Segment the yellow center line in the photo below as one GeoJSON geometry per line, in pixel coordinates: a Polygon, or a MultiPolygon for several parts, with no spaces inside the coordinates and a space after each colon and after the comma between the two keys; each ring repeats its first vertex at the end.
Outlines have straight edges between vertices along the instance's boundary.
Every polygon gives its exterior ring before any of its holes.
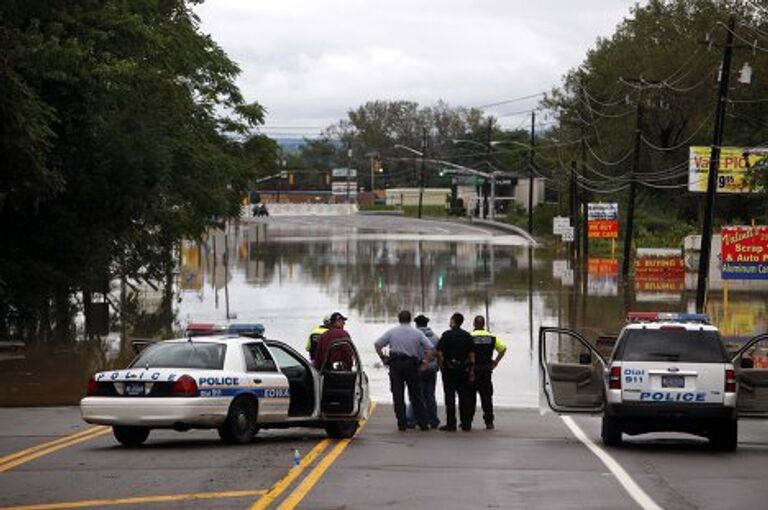
{"type": "Polygon", "coordinates": [[[0,465],[17,458],[28,454],[60,443],[69,441],[80,436],[89,435],[96,431],[105,428],[102,426],[97,426],[95,427],[90,427],[84,430],[44,443],[39,444],[19,451],[0,458],[0,465]]]}
{"type": "Polygon", "coordinates": [[[299,465],[293,468],[280,480],[270,488],[268,492],[251,506],[249,510],[264,510],[305,470],[328,446],[331,440],[326,438],[318,443],[302,460],[299,465]]]}
{"type": "Polygon", "coordinates": [[[112,430],[108,427],[95,427],[90,429],[90,433],[68,436],[68,441],[53,441],[44,445],[40,445],[40,448],[32,447],[30,452],[20,457],[8,461],[0,465],[0,473],[5,472],[13,468],[41,457],[54,452],[108,433],[112,430]]]}
{"type": "Polygon", "coordinates": [[[268,491],[261,489],[256,490],[248,490],[221,492],[193,493],[169,495],[145,496],[125,498],[103,499],[30,505],[4,507],[0,507],[0,510],[56,510],[82,508],[88,508],[102,506],[131,505],[149,503],[157,503],[181,501],[203,500],[229,498],[244,498],[264,494],[268,491]]]}
{"type": "MultiPolygon", "coordinates": [[[[323,458],[282,503],[277,510],[293,510],[313,488],[315,484],[319,481],[328,469],[343,452],[353,438],[340,440],[330,452],[323,458]]],[[[375,401],[371,406],[369,414],[369,420],[376,407],[375,401]]],[[[367,419],[358,430],[355,436],[363,430],[368,421],[367,419]]]]}

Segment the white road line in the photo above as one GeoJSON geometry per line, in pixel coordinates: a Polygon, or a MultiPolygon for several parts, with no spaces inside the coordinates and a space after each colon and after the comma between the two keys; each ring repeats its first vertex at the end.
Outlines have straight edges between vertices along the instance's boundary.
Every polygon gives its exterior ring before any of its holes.
{"type": "Polygon", "coordinates": [[[561,418],[577,439],[578,439],[596,456],[600,459],[603,463],[614,475],[619,482],[640,507],[646,510],[661,510],[662,508],[654,502],[642,488],[637,484],[617,461],[605,451],[589,439],[583,431],[570,416],[561,416],[561,418]]]}

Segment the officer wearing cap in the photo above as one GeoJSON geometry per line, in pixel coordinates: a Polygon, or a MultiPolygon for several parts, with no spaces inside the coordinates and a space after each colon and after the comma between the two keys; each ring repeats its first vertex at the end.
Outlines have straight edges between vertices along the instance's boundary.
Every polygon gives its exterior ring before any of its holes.
{"type": "Polygon", "coordinates": [[[461,328],[464,318],[461,313],[454,313],[450,320],[450,329],[442,334],[436,348],[439,366],[441,371],[445,397],[446,419],[446,424],[438,429],[445,431],[456,431],[456,396],[458,393],[459,407],[459,415],[462,430],[470,432],[474,411],[474,388],[472,384],[474,377],[473,367],[475,358],[475,346],[472,335],[461,328]]]}
{"type": "Polygon", "coordinates": [[[305,349],[309,354],[310,360],[314,361],[316,353],[318,340],[323,334],[329,330],[330,324],[330,316],[325,316],[323,319],[322,324],[317,326],[311,331],[306,343],[305,349]]]}
{"type": "Polygon", "coordinates": [[[421,430],[429,430],[429,425],[421,385],[420,370],[426,370],[431,358],[432,344],[421,331],[410,326],[411,314],[409,310],[402,310],[398,315],[399,325],[389,330],[374,342],[374,346],[383,363],[389,366],[389,374],[394,406],[398,429],[404,431],[407,427],[407,421],[404,394],[407,385],[410,400],[413,406],[417,422],[421,430]],[[389,346],[389,354],[385,355],[383,349],[389,346]]]}
{"type": "Polygon", "coordinates": [[[322,334],[318,340],[317,347],[313,364],[317,369],[321,369],[324,365],[327,367],[344,369],[348,370],[352,368],[353,362],[353,355],[351,349],[347,346],[343,345],[329,349],[332,343],[337,340],[344,339],[351,341],[350,335],[344,328],[347,318],[339,312],[333,312],[329,319],[329,330],[322,334]]]}
{"type": "MultiPolygon", "coordinates": [[[[475,345],[475,364],[474,369],[476,390],[480,397],[486,429],[494,430],[494,419],[492,395],[493,395],[492,373],[505,354],[507,347],[502,340],[485,329],[485,318],[479,315],[474,318],[473,324],[474,328],[471,334],[475,345]],[[497,354],[495,359],[493,359],[494,350],[497,354]]],[[[473,398],[472,407],[474,413],[475,402],[473,398]]],[[[473,397],[476,395],[473,390],[473,397]]]]}

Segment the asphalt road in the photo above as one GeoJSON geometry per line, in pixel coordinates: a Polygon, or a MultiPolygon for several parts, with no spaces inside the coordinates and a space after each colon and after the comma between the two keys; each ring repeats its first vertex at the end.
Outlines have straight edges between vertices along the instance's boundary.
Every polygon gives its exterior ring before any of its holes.
{"type": "Polygon", "coordinates": [[[483,508],[638,508],[644,500],[646,508],[765,508],[768,497],[765,469],[768,464],[768,422],[741,421],[739,449],[733,453],[710,452],[705,442],[686,435],[652,435],[629,438],[625,447],[603,450],[599,440],[599,418],[577,417],[573,421],[596,446],[594,452],[555,414],[540,415],[534,410],[503,410],[498,413],[496,431],[446,432],[397,431],[390,406],[379,406],[361,432],[351,441],[328,441],[322,432],[305,429],[260,432],[253,444],[242,446],[221,446],[215,431],[154,431],[144,447],[132,449],[117,446],[108,429],[88,427],[80,423],[77,408],[0,408],[0,510],[10,507],[31,509],[100,508],[347,509],[414,508],[464,509],[483,508]],[[294,449],[301,451],[301,466],[291,469],[294,449]],[[616,465],[604,463],[596,453],[607,452],[616,465]]]}

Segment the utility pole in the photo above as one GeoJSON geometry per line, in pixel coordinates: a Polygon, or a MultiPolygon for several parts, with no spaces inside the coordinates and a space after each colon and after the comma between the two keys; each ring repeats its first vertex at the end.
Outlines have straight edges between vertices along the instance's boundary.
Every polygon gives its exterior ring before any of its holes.
{"type": "Polygon", "coordinates": [[[643,115],[644,111],[643,100],[643,94],[641,93],[636,106],[636,125],[635,140],[632,171],[627,209],[627,221],[624,236],[624,247],[623,254],[622,275],[623,283],[626,285],[631,263],[631,246],[634,235],[634,213],[636,193],[636,181],[639,170],[643,115]]]}
{"type": "Polygon", "coordinates": [[[534,160],[535,130],[535,110],[531,112],[531,126],[529,160],[529,178],[528,201],[528,233],[533,236],[533,197],[534,175],[534,160]]]}
{"type": "Polygon", "coordinates": [[[491,167],[490,160],[492,145],[492,118],[489,116],[487,129],[486,150],[486,158],[490,175],[490,190],[489,213],[490,221],[495,221],[495,207],[496,185],[496,179],[495,170],[491,167]]]}
{"type": "MultiPolygon", "coordinates": [[[[582,242],[582,248],[583,260],[588,263],[589,242],[588,219],[589,221],[588,215],[589,191],[585,186],[582,190],[582,229],[583,233],[582,242]]],[[[581,149],[582,175],[586,175],[586,141],[583,129],[582,127],[581,149]]]]}
{"type": "Polygon", "coordinates": [[[715,116],[715,121],[710,160],[705,207],[701,239],[701,244],[696,297],[696,313],[703,313],[706,299],[712,236],[712,228],[714,212],[714,204],[717,186],[717,181],[725,117],[725,105],[727,100],[732,56],[733,42],[736,20],[732,13],[729,20],[724,51],[715,116]]]}
{"type": "Polygon", "coordinates": [[[349,204],[350,202],[350,181],[351,167],[352,149],[350,144],[348,148],[347,155],[347,161],[348,165],[346,171],[346,203],[349,204]]]}
{"type": "Polygon", "coordinates": [[[422,210],[424,187],[425,164],[427,145],[427,129],[423,127],[421,150],[421,159],[419,181],[419,188],[418,211],[417,215],[419,219],[422,217],[422,210]]]}
{"type": "Polygon", "coordinates": [[[571,221],[574,232],[574,239],[571,245],[571,254],[572,262],[575,262],[577,253],[577,248],[579,239],[578,232],[577,192],[577,177],[578,173],[576,160],[571,162],[571,185],[569,205],[571,221]]]}

